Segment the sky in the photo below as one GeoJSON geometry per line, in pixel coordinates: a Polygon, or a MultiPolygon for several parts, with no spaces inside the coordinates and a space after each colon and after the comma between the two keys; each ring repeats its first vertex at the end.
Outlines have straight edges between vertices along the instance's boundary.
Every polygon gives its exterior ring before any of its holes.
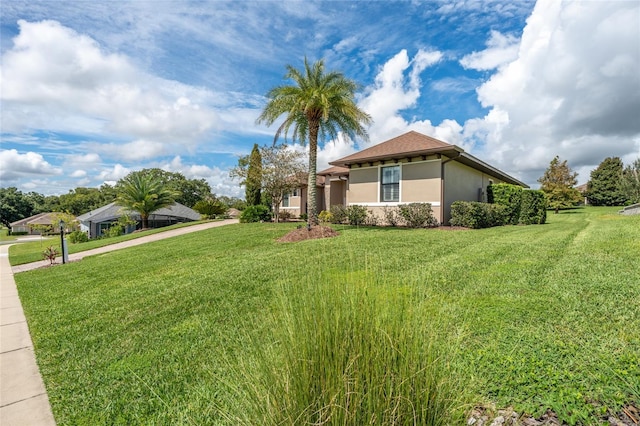
{"type": "Polygon", "coordinates": [[[619,156],[626,165],[640,157],[640,0],[598,0],[306,1],[291,1],[3,0],[0,4],[0,185],[48,195],[63,194],[77,187],[95,187],[121,179],[131,171],[154,167],[208,181],[215,194],[244,197],[244,190],[227,174],[242,155],[248,154],[254,144],[272,144],[278,122],[270,128],[255,123],[271,87],[291,83],[284,79],[287,64],[301,69],[305,57],[312,62],[323,58],[327,70],[337,70],[358,83],[357,104],[372,117],[368,140],[321,141],[317,170],[328,167],[328,162],[413,130],[461,147],[469,153],[534,187],[556,154],[578,173],[578,184],[588,182],[590,172],[606,157],[619,156]]]}

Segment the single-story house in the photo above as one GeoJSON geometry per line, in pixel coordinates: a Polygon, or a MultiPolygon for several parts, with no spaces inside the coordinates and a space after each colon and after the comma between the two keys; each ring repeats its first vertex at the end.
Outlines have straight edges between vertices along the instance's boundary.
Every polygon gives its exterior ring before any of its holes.
{"type": "Polygon", "coordinates": [[[39,235],[43,233],[52,232],[56,231],[62,213],[48,212],[50,213],[40,213],[11,223],[11,230],[12,234],[19,233],[26,233],[29,235],[39,235]]]}
{"type": "MultiPolygon", "coordinates": [[[[333,205],[363,205],[382,218],[384,208],[417,202],[431,204],[436,218],[442,223],[449,223],[451,204],[455,201],[487,201],[487,186],[494,183],[507,183],[529,188],[526,184],[469,154],[461,148],[414,131],[402,135],[329,163],[332,167],[318,173],[319,198],[318,210],[328,210],[333,205]]],[[[295,205],[299,212],[305,212],[306,197],[300,196],[307,191],[299,191],[298,199],[291,193],[288,199],[289,205],[295,205]]]]}
{"type": "MultiPolygon", "coordinates": [[[[114,202],[79,216],[77,218],[80,223],[80,230],[88,233],[90,238],[94,238],[98,237],[122,216],[126,215],[137,221],[136,225],[129,226],[124,233],[130,233],[137,229],[141,226],[141,219],[139,213],[128,211],[114,202]]],[[[154,228],[158,228],[174,224],[198,220],[201,218],[201,215],[190,208],[175,202],[172,206],[160,209],[156,211],[149,216],[149,227],[154,228]]]]}

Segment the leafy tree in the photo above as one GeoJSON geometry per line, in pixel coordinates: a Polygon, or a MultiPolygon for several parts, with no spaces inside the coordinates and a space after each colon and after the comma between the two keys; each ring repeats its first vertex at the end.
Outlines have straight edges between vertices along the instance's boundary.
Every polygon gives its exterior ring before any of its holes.
{"type": "Polygon", "coordinates": [[[115,203],[132,211],[138,212],[141,217],[143,229],[148,228],[148,217],[154,212],[162,208],[170,206],[175,203],[175,199],[179,194],[175,191],[169,189],[157,178],[150,174],[132,172],[118,183],[119,192],[115,203]]]}
{"type": "Polygon", "coordinates": [[[245,189],[245,198],[248,206],[257,205],[261,204],[261,191],[262,169],[262,158],[260,150],[257,144],[254,144],[253,148],[249,157],[246,177],[244,181],[245,189]]]}
{"type": "Polygon", "coordinates": [[[627,166],[623,171],[621,185],[621,189],[627,198],[630,204],[640,203],[640,158],[637,158],[632,164],[627,166]]]}
{"type": "MultiPolygon", "coordinates": [[[[263,198],[270,200],[276,222],[279,222],[279,207],[285,194],[291,192],[302,185],[305,171],[304,154],[289,148],[285,145],[276,145],[260,147],[260,153],[262,160],[261,185],[263,193],[263,198]]],[[[250,171],[250,167],[246,166],[247,162],[241,159],[237,167],[233,168],[229,174],[233,177],[237,177],[246,181],[250,171]]]]}
{"type": "Polygon", "coordinates": [[[108,203],[100,189],[92,188],[78,187],[65,194],[59,196],[59,209],[77,216],[83,214],[100,207],[108,203]]]}
{"type": "Polygon", "coordinates": [[[557,214],[560,208],[568,208],[576,205],[581,201],[582,197],[579,191],[575,188],[577,173],[573,172],[568,165],[566,160],[561,162],[557,155],[550,163],[543,176],[538,181],[541,185],[541,189],[546,195],[549,205],[557,214]]]}
{"type": "Polygon", "coordinates": [[[229,208],[233,208],[239,210],[244,210],[247,206],[246,201],[236,197],[232,197],[220,195],[221,196],[216,196],[217,199],[229,208]]]}
{"type": "Polygon", "coordinates": [[[193,209],[202,215],[208,218],[213,218],[219,215],[225,214],[229,208],[226,204],[219,200],[213,195],[206,199],[198,201],[193,207],[193,209]]]}
{"type": "Polygon", "coordinates": [[[597,206],[615,206],[624,205],[627,200],[627,197],[622,189],[623,162],[619,157],[608,157],[600,163],[598,167],[591,172],[589,181],[587,187],[587,196],[591,204],[597,206]]]}
{"type": "Polygon", "coordinates": [[[29,197],[24,194],[15,187],[10,187],[8,188],[0,188],[0,222],[8,228],[10,229],[10,224],[17,221],[33,215],[34,213],[34,207],[29,197]]]}
{"type": "Polygon", "coordinates": [[[355,92],[358,86],[355,82],[345,77],[342,73],[334,71],[326,72],[323,59],[311,65],[305,57],[303,70],[299,70],[288,64],[285,78],[293,81],[293,85],[284,85],[272,88],[266,96],[269,100],[257,121],[270,125],[284,115],[284,121],[276,131],[274,143],[283,132],[286,138],[291,128],[293,140],[309,146],[309,161],[307,209],[310,224],[317,224],[316,188],[317,156],[318,140],[334,139],[341,133],[350,138],[357,136],[368,137],[364,126],[371,122],[371,117],[357,106],[355,99],[355,92]]]}
{"type": "MultiPolygon", "coordinates": [[[[189,207],[193,207],[197,202],[208,197],[211,193],[210,185],[203,179],[188,179],[180,173],[174,172],[170,172],[157,168],[152,168],[148,169],[144,169],[130,173],[131,174],[149,175],[152,179],[157,180],[168,190],[175,192],[177,194],[174,201],[189,207]]],[[[116,193],[120,193],[122,189],[120,180],[116,185],[116,193]]]]}

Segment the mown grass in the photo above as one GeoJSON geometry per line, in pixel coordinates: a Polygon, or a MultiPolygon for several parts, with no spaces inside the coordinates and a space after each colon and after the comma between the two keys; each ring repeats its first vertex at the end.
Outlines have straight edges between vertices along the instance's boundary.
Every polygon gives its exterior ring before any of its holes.
{"type": "MultiPolygon", "coordinates": [[[[9,248],[9,261],[12,266],[34,262],[43,260],[42,252],[49,246],[53,246],[59,252],[61,251],[60,238],[59,236],[42,237],[40,240],[22,243],[14,245],[9,248]]],[[[173,229],[191,226],[205,222],[203,221],[194,221],[185,223],[177,224],[161,228],[157,228],[110,238],[96,239],[83,243],[72,244],[67,240],[68,249],[68,253],[72,254],[138,238],[167,231],[173,229]]]]}
{"type": "Polygon", "coordinates": [[[16,279],[57,423],[62,424],[226,424],[236,423],[249,408],[238,396],[257,389],[254,395],[266,395],[287,381],[287,358],[304,352],[305,336],[316,335],[318,324],[336,324],[326,341],[345,342],[340,330],[370,330],[385,330],[409,354],[435,343],[434,359],[447,360],[433,371],[446,373],[447,380],[434,380],[461,392],[453,405],[458,416],[475,403],[493,403],[537,416],[550,407],[568,424],[597,424],[599,414],[617,411],[626,401],[640,402],[640,217],[619,217],[613,209],[589,208],[550,216],[548,225],[518,226],[469,231],[344,228],[340,237],[283,245],[274,241],[296,225],[251,224],[223,227],[85,259],[81,262],[18,274],[16,279]],[[271,363],[284,382],[271,375],[272,387],[262,387],[271,363]],[[343,299],[335,297],[336,289],[356,289],[343,299]],[[348,328],[349,318],[363,321],[363,327],[348,328]],[[350,316],[348,306],[360,307],[361,316],[350,316]],[[324,306],[327,317],[308,317],[324,306]],[[417,335],[426,344],[415,346],[417,335]]]}

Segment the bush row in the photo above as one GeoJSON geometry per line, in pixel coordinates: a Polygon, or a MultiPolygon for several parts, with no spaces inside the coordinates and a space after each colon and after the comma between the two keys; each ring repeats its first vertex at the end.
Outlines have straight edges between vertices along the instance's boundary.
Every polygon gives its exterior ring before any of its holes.
{"type": "Polygon", "coordinates": [[[543,192],[539,190],[527,190],[515,185],[505,184],[489,185],[488,192],[488,203],[459,201],[452,203],[450,225],[474,228],[484,228],[509,224],[516,225],[544,224],[546,220],[546,200],[543,192]]]}
{"type": "Polygon", "coordinates": [[[357,226],[363,225],[374,226],[378,225],[397,226],[404,226],[412,228],[422,228],[438,226],[438,222],[435,217],[430,203],[411,203],[394,207],[385,207],[383,211],[383,216],[381,219],[364,206],[356,205],[351,205],[347,207],[340,205],[331,206],[330,211],[324,211],[320,213],[319,218],[322,222],[330,222],[336,224],[347,224],[357,226]]]}

